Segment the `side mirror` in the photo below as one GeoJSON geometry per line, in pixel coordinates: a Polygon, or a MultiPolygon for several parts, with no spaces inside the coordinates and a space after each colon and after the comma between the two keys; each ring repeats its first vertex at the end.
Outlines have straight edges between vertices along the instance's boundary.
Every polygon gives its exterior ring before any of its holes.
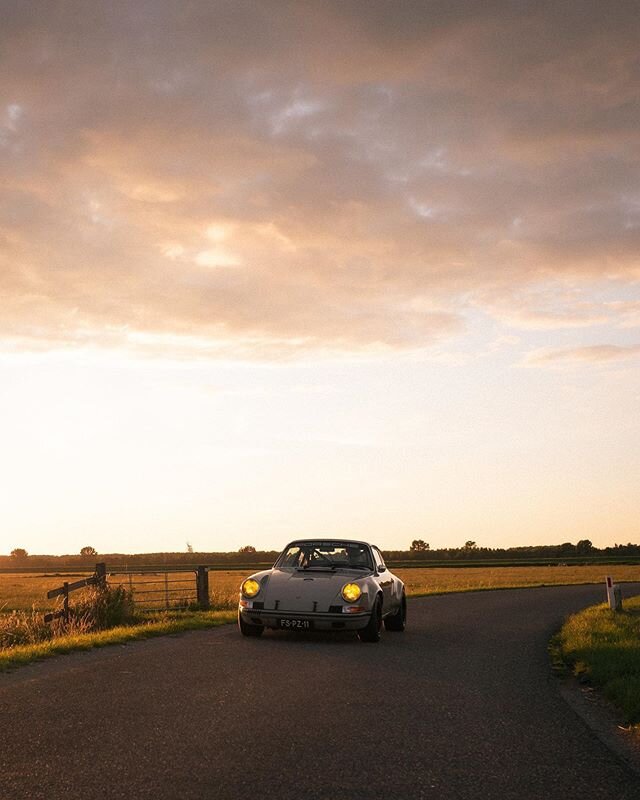
{"type": "Polygon", "coordinates": [[[384,566],[378,566],[377,569],[378,573],[382,573],[386,572],[386,567],[384,566]]]}

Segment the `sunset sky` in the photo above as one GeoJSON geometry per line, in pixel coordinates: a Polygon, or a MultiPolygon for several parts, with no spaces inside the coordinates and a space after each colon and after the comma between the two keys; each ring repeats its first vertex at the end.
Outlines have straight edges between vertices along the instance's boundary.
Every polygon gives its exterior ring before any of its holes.
{"type": "Polygon", "coordinates": [[[434,546],[545,544],[589,538],[598,546],[640,540],[640,15],[634,2],[430,2],[358,0],[171,2],[6,2],[0,5],[0,554],[21,546],[33,553],[72,553],[89,544],[104,552],[235,550],[243,544],[277,550],[293,537],[323,534],[368,539],[387,549],[406,548],[417,537],[434,546]]]}

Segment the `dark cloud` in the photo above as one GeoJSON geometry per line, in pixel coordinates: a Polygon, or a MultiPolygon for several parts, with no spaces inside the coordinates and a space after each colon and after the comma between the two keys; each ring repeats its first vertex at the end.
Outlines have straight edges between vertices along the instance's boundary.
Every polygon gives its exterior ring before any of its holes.
{"type": "Polygon", "coordinates": [[[510,324],[549,328],[595,324],[630,316],[622,298],[603,305],[566,289],[616,281],[618,286],[637,281],[640,222],[638,187],[638,17],[635,3],[368,3],[5,3],[1,12],[0,145],[0,290],[4,295],[0,332],[17,347],[31,342],[119,344],[182,336],[181,352],[197,341],[197,352],[284,353],[304,350],[421,347],[460,330],[466,309],[479,307],[510,324]]]}

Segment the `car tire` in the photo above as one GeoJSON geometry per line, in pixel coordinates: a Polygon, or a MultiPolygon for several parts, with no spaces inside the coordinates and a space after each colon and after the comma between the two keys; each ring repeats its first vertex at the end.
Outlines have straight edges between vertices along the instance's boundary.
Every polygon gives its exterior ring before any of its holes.
{"type": "Polygon", "coordinates": [[[238,623],[240,631],[244,636],[259,637],[263,634],[264,628],[262,625],[252,625],[244,621],[240,612],[238,614],[238,623]]]}
{"type": "Polygon", "coordinates": [[[385,618],[384,622],[386,630],[401,632],[405,630],[406,624],[406,596],[403,591],[400,606],[396,613],[385,618]]]}
{"type": "Polygon", "coordinates": [[[361,642],[378,642],[380,638],[380,634],[382,626],[382,605],[381,598],[377,597],[369,621],[366,626],[358,631],[358,636],[361,642]]]}

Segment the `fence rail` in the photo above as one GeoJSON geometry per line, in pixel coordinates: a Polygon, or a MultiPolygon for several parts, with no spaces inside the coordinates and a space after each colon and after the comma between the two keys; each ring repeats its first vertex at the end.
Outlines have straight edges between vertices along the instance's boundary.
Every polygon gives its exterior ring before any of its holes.
{"type": "Polygon", "coordinates": [[[62,586],[51,590],[47,592],[47,598],[51,599],[59,596],[63,596],[63,608],[57,611],[48,613],[44,615],[44,622],[47,623],[59,618],[63,618],[68,624],[70,618],[69,595],[73,591],[90,586],[104,586],[106,583],[106,565],[103,563],[96,563],[95,571],[92,576],[70,583],[65,581],[62,586]]]}

